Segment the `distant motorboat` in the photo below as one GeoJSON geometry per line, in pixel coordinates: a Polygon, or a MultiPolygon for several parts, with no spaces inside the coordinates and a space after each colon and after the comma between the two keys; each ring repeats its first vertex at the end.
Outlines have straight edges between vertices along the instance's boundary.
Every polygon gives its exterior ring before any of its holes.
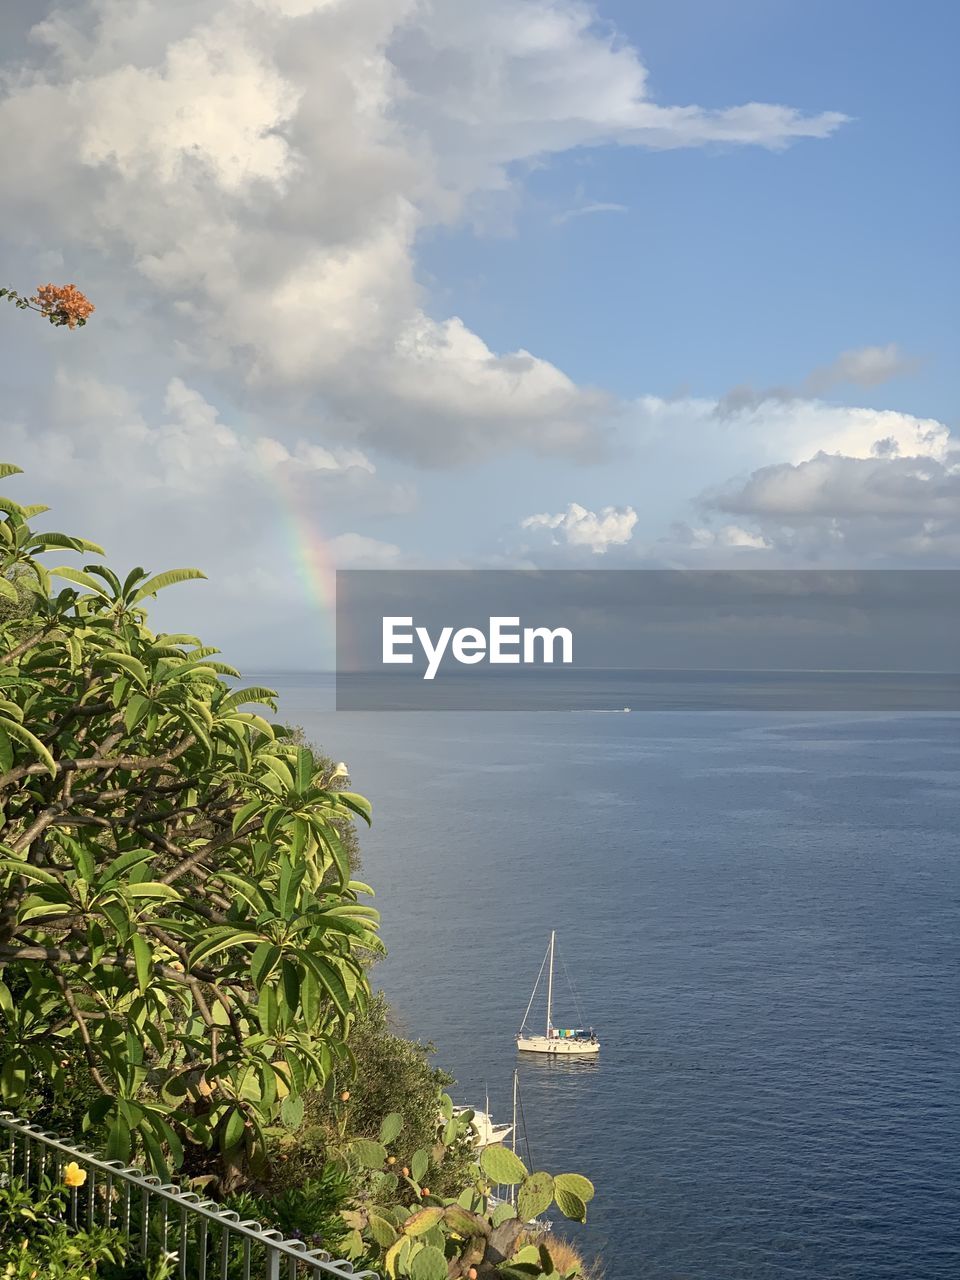
{"type": "Polygon", "coordinates": [[[545,1054],[556,1057],[581,1056],[591,1056],[599,1053],[600,1042],[593,1029],[555,1027],[552,1021],[553,989],[556,931],[551,931],[549,946],[532,993],[517,1039],[518,1051],[545,1054]],[[546,1026],[544,1035],[525,1034],[526,1024],[544,969],[548,964],[548,973],[546,1026]]]}

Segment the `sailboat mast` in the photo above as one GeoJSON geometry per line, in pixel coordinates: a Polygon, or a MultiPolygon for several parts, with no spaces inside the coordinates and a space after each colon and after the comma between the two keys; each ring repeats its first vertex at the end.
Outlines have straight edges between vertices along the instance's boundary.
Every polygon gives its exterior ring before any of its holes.
{"type": "Polygon", "coordinates": [[[547,1035],[549,1038],[552,1025],[552,995],[554,964],[555,940],[555,931],[551,931],[550,946],[548,984],[547,1003],[547,1035]]]}
{"type": "Polygon", "coordinates": [[[518,1070],[515,1069],[513,1075],[513,1103],[511,1148],[514,1153],[516,1152],[517,1138],[517,1105],[518,1083],[518,1070]]]}
{"type": "MultiPolygon", "coordinates": [[[[513,1105],[511,1147],[514,1154],[516,1154],[517,1142],[517,1112],[518,1090],[518,1070],[515,1068],[513,1075],[513,1105]]],[[[515,1205],[516,1201],[516,1185],[510,1187],[510,1203],[515,1205]]]]}

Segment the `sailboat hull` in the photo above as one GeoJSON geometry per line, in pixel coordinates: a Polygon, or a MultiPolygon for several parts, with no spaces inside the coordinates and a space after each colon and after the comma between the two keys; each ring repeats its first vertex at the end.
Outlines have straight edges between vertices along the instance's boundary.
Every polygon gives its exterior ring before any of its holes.
{"type": "Polygon", "coordinates": [[[593,1040],[581,1040],[542,1036],[518,1036],[517,1041],[518,1051],[543,1054],[554,1056],[590,1056],[598,1054],[600,1049],[599,1041],[593,1040]]]}

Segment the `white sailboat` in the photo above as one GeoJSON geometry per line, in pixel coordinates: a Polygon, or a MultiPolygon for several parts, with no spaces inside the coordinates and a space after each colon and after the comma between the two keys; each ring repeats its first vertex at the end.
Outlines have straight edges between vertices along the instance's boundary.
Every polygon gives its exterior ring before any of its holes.
{"type": "MultiPolygon", "coordinates": [[[[505,1188],[499,1186],[487,1196],[487,1211],[492,1212],[501,1206],[509,1205],[516,1209],[518,1188],[516,1184],[505,1188]]],[[[511,1127],[510,1149],[516,1156],[518,1141],[518,1119],[519,1073],[515,1068],[513,1075],[513,1123],[511,1127]]],[[[542,1216],[526,1220],[524,1225],[542,1235],[552,1230],[552,1223],[542,1216]]],[[[526,1132],[524,1127],[524,1141],[527,1146],[527,1162],[531,1167],[535,1167],[530,1157],[526,1132]]]]}
{"type": "Polygon", "coordinates": [[[553,988],[556,932],[551,930],[549,946],[517,1037],[517,1046],[520,1051],[558,1056],[590,1056],[599,1053],[600,1046],[599,1039],[592,1029],[555,1027],[552,1022],[553,1004],[553,988]],[[526,1025],[545,966],[548,970],[546,1027],[544,1035],[526,1034],[526,1025]]]}
{"type": "Polygon", "coordinates": [[[498,1145],[504,1143],[513,1131],[513,1126],[504,1125],[495,1123],[490,1112],[489,1098],[485,1096],[485,1106],[483,1110],[468,1106],[460,1105],[453,1108],[454,1115],[459,1115],[469,1111],[473,1113],[473,1118],[471,1122],[474,1133],[474,1144],[479,1151],[490,1145],[498,1145]]]}

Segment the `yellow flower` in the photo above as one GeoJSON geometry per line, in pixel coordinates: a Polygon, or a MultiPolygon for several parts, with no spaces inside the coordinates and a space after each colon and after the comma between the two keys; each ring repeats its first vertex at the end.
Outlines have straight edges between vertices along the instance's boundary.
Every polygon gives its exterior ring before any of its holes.
{"type": "Polygon", "coordinates": [[[70,1162],[65,1166],[63,1182],[69,1188],[77,1188],[83,1186],[87,1178],[87,1173],[75,1162],[70,1162]]]}

